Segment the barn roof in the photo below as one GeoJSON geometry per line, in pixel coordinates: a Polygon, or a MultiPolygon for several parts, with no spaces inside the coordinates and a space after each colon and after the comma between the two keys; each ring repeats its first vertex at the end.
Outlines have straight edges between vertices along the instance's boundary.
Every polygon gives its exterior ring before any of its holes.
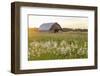
{"type": "Polygon", "coordinates": [[[40,26],[39,30],[50,30],[50,28],[57,22],[52,22],[54,23],[44,23],[41,25],[40,26]]]}

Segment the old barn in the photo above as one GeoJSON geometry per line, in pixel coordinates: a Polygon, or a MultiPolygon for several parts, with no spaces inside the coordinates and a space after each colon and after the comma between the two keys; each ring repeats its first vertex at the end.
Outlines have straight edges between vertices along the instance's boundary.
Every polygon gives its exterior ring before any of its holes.
{"type": "Polygon", "coordinates": [[[52,32],[57,33],[55,32],[63,31],[61,27],[58,23],[54,22],[55,23],[43,23],[41,26],[40,24],[39,31],[44,32],[52,32]]]}

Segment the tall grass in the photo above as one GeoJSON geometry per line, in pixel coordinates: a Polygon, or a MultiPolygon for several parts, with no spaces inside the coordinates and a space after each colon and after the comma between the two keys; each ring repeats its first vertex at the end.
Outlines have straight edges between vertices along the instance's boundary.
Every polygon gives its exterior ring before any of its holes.
{"type": "Polygon", "coordinates": [[[86,58],[88,57],[88,53],[87,52],[88,48],[87,33],[85,32],[71,32],[55,33],[49,33],[37,32],[33,32],[29,30],[29,35],[28,40],[29,38],[28,43],[29,43],[28,46],[29,50],[28,51],[28,60],[43,60],[58,59],[73,59],[86,58]]]}

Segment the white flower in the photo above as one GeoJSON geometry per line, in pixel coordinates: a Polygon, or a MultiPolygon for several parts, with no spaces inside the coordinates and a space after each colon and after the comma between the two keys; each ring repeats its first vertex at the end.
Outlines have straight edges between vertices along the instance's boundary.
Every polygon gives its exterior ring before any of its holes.
{"type": "Polygon", "coordinates": [[[57,42],[54,42],[54,48],[57,48],[57,42]]]}
{"type": "Polygon", "coordinates": [[[64,40],[59,44],[62,46],[66,45],[66,42],[64,40]]]}
{"type": "Polygon", "coordinates": [[[61,53],[62,54],[66,54],[67,50],[63,47],[60,49],[61,53]]]}

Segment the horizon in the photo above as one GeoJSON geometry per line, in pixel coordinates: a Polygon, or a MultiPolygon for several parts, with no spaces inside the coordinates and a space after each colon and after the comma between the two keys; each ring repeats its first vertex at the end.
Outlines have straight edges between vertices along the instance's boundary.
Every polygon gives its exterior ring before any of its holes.
{"type": "MultiPolygon", "coordinates": [[[[39,27],[29,27],[29,29],[39,29],[39,27]]],[[[65,29],[73,29],[74,31],[74,28],[67,28],[65,29]]],[[[75,28],[76,29],[83,29],[84,28],[75,28]]],[[[87,30],[89,29],[85,28],[84,29],[88,29],[87,30]]],[[[63,27],[62,29],[64,29],[63,27]]]]}
{"type": "Polygon", "coordinates": [[[46,16],[42,15],[44,16],[40,15],[42,16],[38,15],[40,16],[36,15],[38,16],[33,15],[29,15],[28,18],[29,23],[28,24],[29,28],[39,28],[41,24],[46,23],[51,23],[55,22],[59,24],[62,28],[66,28],[79,29],[88,29],[88,18],[84,17],[61,17],[57,16],[59,17],[55,16],[46,16]]]}

